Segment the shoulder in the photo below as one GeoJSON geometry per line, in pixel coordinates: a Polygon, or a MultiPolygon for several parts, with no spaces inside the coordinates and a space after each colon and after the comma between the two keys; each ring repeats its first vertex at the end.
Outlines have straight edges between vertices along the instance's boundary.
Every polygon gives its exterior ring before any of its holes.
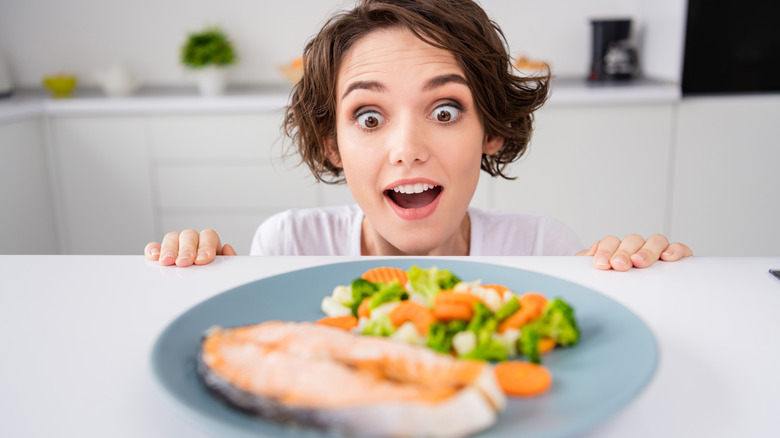
{"type": "Polygon", "coordinates": [[[291,209],[275,214],[264,221],[256,231],[252,244],[251,254],[256,255],[346,255],[345,251],[351,248],[354,230],[359,228],[363,215],[361,210],[355,205],[300,209],[291,209]]]}
{"type": "Polygon", "coordinates": [[[473,255],[573,255],[582,248],[579,238],[568,226],[548,216],[513,211],[493,210],[482,210],[474,208],[469,208],[469,216],[471,221],[472,235],[471,243],[473,255]]]}

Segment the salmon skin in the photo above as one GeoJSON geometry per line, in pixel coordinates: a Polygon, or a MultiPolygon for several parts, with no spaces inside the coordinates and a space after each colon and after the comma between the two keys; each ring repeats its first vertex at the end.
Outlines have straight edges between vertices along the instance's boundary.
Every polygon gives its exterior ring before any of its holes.
{"type": "Polygon", "coordinates": [[[485,362],[460,360],[425,348],[386,338],[357,335],[340,329],[309,323],[271,321],[255,325],[232,328],[211,327],[204,336],[198,356],[198,372],[206,387],[235,407],[277,422],[299,425],[348,436],[407,437],[454,437],[465,436],[490,427],[505,407],[505,396],[496,383],[491,365],[485,362]]]}

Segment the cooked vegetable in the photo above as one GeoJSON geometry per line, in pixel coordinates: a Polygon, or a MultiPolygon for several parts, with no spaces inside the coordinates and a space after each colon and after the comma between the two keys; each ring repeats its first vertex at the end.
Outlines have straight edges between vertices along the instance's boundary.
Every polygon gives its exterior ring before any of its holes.
{"type": "Polygon", "coordinates": [[[539,343],[545,338],[551,338],[555,343],[564,347],[574,345],[579,342],[580,333],[573,310],[570,305],[560,298],[557,298],[547,304],[539,318],[523,327],[518,349],[532,362],[539,363],[540,359],[539,343]]]}
{"type": "Polygon", "coordinates": [[[388,315],[393,326],[399,327],[405,322],[410,321],[415,324],[416,331],[422,335],[428,334],[430,325],[437,321],[431,309],[424,305],[406,299],[393,309],[388,315]]]}
{"type": "Polygon", "coordinates": [[[523,361],[507,361],[498,363],[494,365],[494,372],[499,385],[506,394],[516,396],[531,396],[540,394],[546,391],[551,387],[552,381],[552,376],[548,369],[544,366],[523,361]]]}
{"type": "Polygon", "coordinates": [[[389,316],[386,314],[379,317],[369,320],[363,328],[361,333],[367,335],[380,336],[389,336],[393,334],[396,330],[395,326],[391,322],[389,316]]]}
{"type": "Polygon", "coordinates": [[[364,279],[355,279],[350,286],[352,298],[350,307],[352,311],[352,315],[357,316],[358,308],[366,297],[371,297],[378,289],[375,283],[369,281],[364,279]]]}
{"type": "Polygon", "coordinates": [[[580,335],[580,331],[575,317],[573,308],[561,298],[556,298],[546,306],[544,312],[538,320],[533,322],[534,328],[538,332],[540,336],[554,339],[557,344],[565,347],[574,345],[579,342],[580,335]]]}
{"type": "Polygon", "coordinates": [[[505,286],[496,284],[481,284],[481,280],[463,282],[448,270],[433,267],[425,269],[414,266],[407,271],[386,267],[371,269],[347,286],[337,286],[331,296],[323,299],[322,309],[332,318],[324,318],[321,323],[376,336],[392,337],[410,343],[425,345],[434,350],[467,359],[498,362],[495,375],[508,395],[533,395],[546,391],[552,382],[549,371],[539,365],[542,355],[562,346],[575,345],[579,340],[580,333],[572,307],[560,298],[549,301],[545,296],[532,291],[519,296],[505,286]],[[505,362],[519,355],[524,355],[527,361],[505,362]]]}
{"type": "Polygon", "coordinates": [[[547,337],[542,337],[544,338],[539,339],[538,346],[538,350],[541,355],[548,353],[553,350],[557,344],[555,340],[551,338],[547,337]]]}
{"type": "Polygon", "coordinates": [[[447,290],[443,290],[435,295],[433,302],[433,312],[435,317],[439,320],[447,321],[456,319],[465,320],[471,320],[474,313],[474,304],[481,302],[477,296],[467,293],[454,292],[447,290]]]}
{"type": "Polygon", "coordinates": [[[408,270],[407,274],[411,288],[416,292],[426,297],[429,305],[433,305],[433,300],[436,294],[442,290],[450,290],[461,280],[449,271],[445,269],[441,270],[436,267],[432,267],[427,269],[422,269],[415,265],[408,270]]]}
{"type": "Polygon", "coordinates": [[[495,315],[497,320],[500,322],[504,321],[507,318],[512,315],[520,309],[519,301],[516,295],[513,295],[510,299],[497,310],[495,315]]]}
{"type": "Polygon", "coordinates": [[[361,277],[361,278],[374,283],[381,283],[390,284],[394,282],[398,282],[404,288],[408,281],[408,276],[404,270],[398,268],[386,267],[378,267],[365,272],[361,277]]]}
{"type": "Polygon", "coordinates": [[[350,330],[358,325],[358,319],[350,314],[345,316],[326,317],[316,321],[316,324],[328,326],[342,329],[346,330],[350,330]]]}
{"type": "Polygon", "coordinates": [[[374,283],[377,290],[371,297],[368,308],[373,309],[383,304],[394,301],[407,300],[408,295],[402,286],[398,283],[387,284],[381,283],[374,283]]]}
{"type": "Polygon", "coordinates": [[[547,300],[545,296],[532,292],[527,292],[519,298],[520,310],[516,312],[504,320],[497,330],[503,332],[510,328],[520,328],[539,317],[544,310],[547,300]]]}
{"type": "Polygon", "coordinates": [[[370,316],[371,311],[370,304],[371,298],[369,297],[365,297],[362,301],[360,305],[358,306],[357,315],[358,318],[369,318],[370,316]]]}
{"type": "Polygon", "coordinates": [[[463,320],[454,320],[447,322],[436,322],[429,326],[427,346],[432,349],[444,353],[450,353],[452,349],[452,341],[454,336],[458,333],[464,331],[468,323],[463,320]]]}

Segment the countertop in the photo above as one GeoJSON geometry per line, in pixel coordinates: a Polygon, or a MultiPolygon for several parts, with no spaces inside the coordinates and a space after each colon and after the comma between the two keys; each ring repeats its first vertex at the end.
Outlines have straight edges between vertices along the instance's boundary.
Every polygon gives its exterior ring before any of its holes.
{"type": "MultiPolygon", "coordinates": [[[[220,257],[208,266],[184,268],[162,267],[139,256],[0,256],[0,389],[3,435],[11,437],[160,437],[183,436],[194,438],[218,436],[211,429],[179,412],[156,385],[151,372],[150,355],[156,338],[172,320],[202,300],[250,281],[311,266],[354,260],[347,258],[305,257],[220,257]]],[[[771,268],[780,268],[780,257],[743,258],[729,257],[694,257],[673,263],[658,263],[650,268],[623,273],[595,270],[589,257],[475,257],[468,260],[515,267],[564,279],[588,287],[622,304],[647,324],[657,340],[660,357],[655,375],[638,397],[610,418],[584,434],[588,437],[754,437],[775,435],[780,397],[780,355],[775,338],[780,332],[780,281],[767,272],[771,268]]]]}
{"type": "MultiPolygon", "coordinates": [[[[225,95],[214,97],[201,97],[194,86],[184,87],[142,87],[133,96],[118,98],[107,97],[97,88],[81,88],[76,90],[71,98],[53,99],[42,89],[19,89],[10,97],[0,99],[0,122],[40,116],[113,115],[212,113],[218,112],[273,111],[283,108],[287,103],[291,88],[286,85],[267,85],[263,86],[233,86],[228,88],[225,95]]],[[[675,103],[682,97],[678,84],[648,79],[641,79],[619,82],[592,83],[580,78],[555,78],[552,83],[552,91],[547,106],[675,103]]]]}

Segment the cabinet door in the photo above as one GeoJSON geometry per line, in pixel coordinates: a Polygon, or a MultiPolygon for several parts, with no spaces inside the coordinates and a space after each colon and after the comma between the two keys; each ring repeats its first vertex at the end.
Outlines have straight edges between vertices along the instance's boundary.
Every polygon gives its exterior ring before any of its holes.
{"type": "Polygon", "coordinates": [[[667,233],[667,196],[669,184],[673,105],[665,105],[553,107],[544,108],[538,112],[532,141],[527,154],[511,167],[510,173],[518,178],[512,181],[495,180],[495,207],[548,215],[567,224],[575,231],[586,246],[611,233],[620,237],[630,233],[639,233],[646,237],[653,233],[667,233]]]}
{"type": "Polygon", "coordinates": [[[777,201],[780,187],[780,142],[780,124],[776,121],[780,110],[780,96],[760,96],[688,98],[680,106],[671,229],[674,235],[691,246],[695,254],[719,256],[780,256],[780,234],[777,229],[780,222],[780,205],[777,201]]]}
{"type": "Polygon", "coordinates": [[[41,121],[37,118],[22,120],[0,124],[0,207],[0,254],[53,254],[59,252],[55,231],[47,157],[44,151],[41,129],[41,121]]]}
{"type": "Polygon", "coordinates": [[[146,242],[159,238],[155,232],[151,184],[145,132],[145,123],[142,118],[128,117],[55,117],[51,122],[54,154],[58,163],[59,205],[65,233],[63,241],[65,253],[78,254],[140,254],[146,242]]]}

